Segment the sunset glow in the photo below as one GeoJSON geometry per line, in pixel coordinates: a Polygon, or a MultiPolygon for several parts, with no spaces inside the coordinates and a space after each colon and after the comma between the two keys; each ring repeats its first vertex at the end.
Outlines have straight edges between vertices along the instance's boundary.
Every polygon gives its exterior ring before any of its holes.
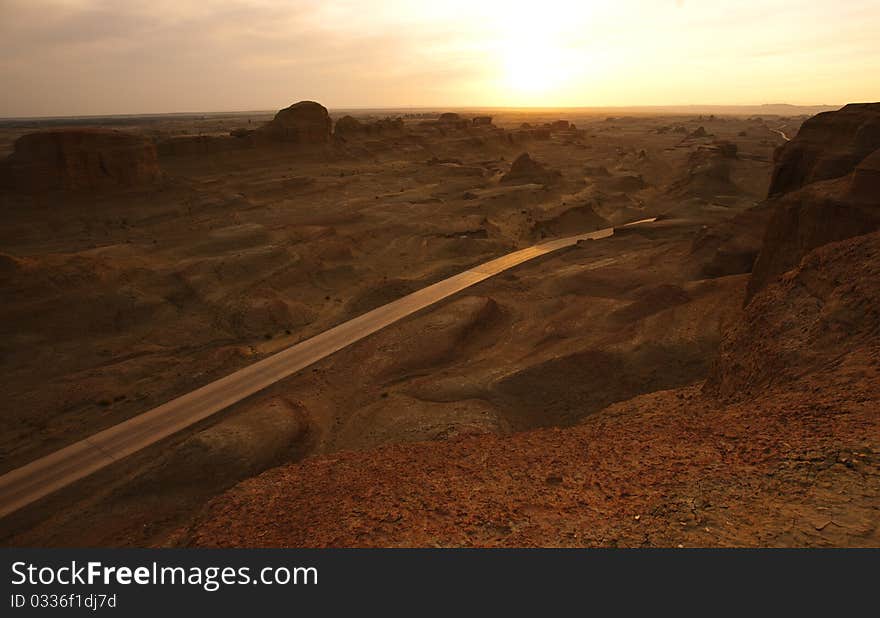
{"type": "Polygon", "coordinates": [[[816,0],[745,0],[735,3],[685,0],[568,2],[552,0],[537,3],[448,1],[441,3],[367,0],[326,3],[311,0],[155,1],[104,2],[97,0],[2,0],[0,6],[0,75],[5,89],[0,115],[133,113],[153,111],[264,109],[302,98],[320,99],[332,107],[407,106],[582,106],[789,102],[811,104],[874,99],[880,90],[880,6],[872,0],[829,3],[816,0]]]}

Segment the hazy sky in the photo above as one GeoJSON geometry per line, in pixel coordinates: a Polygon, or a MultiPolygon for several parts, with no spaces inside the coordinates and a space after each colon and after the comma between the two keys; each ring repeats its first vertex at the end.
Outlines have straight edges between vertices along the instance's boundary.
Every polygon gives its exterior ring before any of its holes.
{"type": "Polygon", "coordinates": [[[301,99],[315,99],[330,107],[534,105],[549,106],[794,103],[811,104],[880,100],[880,0],[624,0],[538,1],[421,0],[0,0],[0,116],[21,116],[276,109],[301,99]]]}

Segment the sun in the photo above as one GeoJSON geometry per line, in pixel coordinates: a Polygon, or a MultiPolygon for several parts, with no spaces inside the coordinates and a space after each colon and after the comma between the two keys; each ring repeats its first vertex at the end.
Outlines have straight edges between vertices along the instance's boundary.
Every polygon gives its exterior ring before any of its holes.
{"type": "Polygon", "coordinates": [[[539,95],[546,94],[564,84],[567,76],[565,56],[562,51],[552,44],[543,41],[532,44],[524,44],[520,42],[513,46],[504,53],[505,73],[505,86],[518,95],[539,95]]]}
{"type": "Polygon", "coordinates": [[[511,11],[500,21],[501,33],[499,52],[503,77],[502,85],[509,100],[530,104],[545,101],[567,84],[576,72],[578,61],[568,45],[571,38],[571,24],[559,17],[560,11],[511,11]]]}

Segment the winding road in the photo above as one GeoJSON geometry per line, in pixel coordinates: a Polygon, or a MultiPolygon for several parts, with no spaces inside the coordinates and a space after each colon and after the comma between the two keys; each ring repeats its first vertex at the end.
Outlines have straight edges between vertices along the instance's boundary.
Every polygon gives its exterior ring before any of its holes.
{"type": "MultiPolygon", "coordinates": [[[[495,275],[535,258],[576,244],[582,240],[607,238],[614,234],[614,227],[551,241],[513,252],[448,278],[373,310],[168,402],[0,476],[0,518],[5,516],[105,467],[213,415],[357,341],[435,303],[495,275]]],[[[624,227],[651,222],[656,219],[645,219],[628,224],[624,227]]]]}
{"type": "Polygon", "coordinates": [[[791,137],[790,139],[783,130],[785,126],[784,124],[783,126],[777,129],[770,129],[770,131],[776,133],[782,137],[784,141],[789,142],[787,141],[791,141],[791,137]]]}

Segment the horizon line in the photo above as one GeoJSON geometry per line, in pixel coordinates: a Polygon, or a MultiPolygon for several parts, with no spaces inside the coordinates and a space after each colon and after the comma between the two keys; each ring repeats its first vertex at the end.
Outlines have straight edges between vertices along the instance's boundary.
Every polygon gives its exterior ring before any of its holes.
{"type": "MultiPolygon", "coordinates": [[[[657,110],[683,108],[745,108],[768,107],[817,108],[840,108],[847,104],[803,104],[779,103],[729,104],[721,103],[703,104],[696,103],[692,104],[617,105],[571,106],[515,106],[465,105],[453,106],[431,105],[351,106],[327,107],[328,111],[417,110],[510,110],[518,111],[589,110],[627,110],[650,109],[657,110]]],[[[244,109],[240,110],[183,111],[173,112],[145,112],[63,115],[11,116],[0,116],[0,121],[24,121],[102,118],[123,118],[236,114],[275,114],[279,109],[244,109]]]]}

